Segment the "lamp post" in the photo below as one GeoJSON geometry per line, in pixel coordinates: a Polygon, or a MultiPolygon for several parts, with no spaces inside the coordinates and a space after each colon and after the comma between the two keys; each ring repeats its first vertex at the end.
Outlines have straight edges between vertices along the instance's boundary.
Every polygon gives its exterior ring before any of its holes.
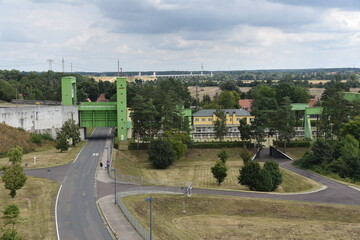
{"type": "Polygon", "coordinates": [[[150,198],[145,199],[145,201],[149,201],[150,203],[150,240],[152,240],[152,196],[150,193],[150,198]]]}
{"type": "Polygon", "coordinates": [[[116,181],[117,173],[117,169],[112,169],[110,170],[115,172],[115,178],[114,191],[114,195],[115,199],[114,200],[114,204],[118,203],[117,202],[116,189],[116,181]]]}

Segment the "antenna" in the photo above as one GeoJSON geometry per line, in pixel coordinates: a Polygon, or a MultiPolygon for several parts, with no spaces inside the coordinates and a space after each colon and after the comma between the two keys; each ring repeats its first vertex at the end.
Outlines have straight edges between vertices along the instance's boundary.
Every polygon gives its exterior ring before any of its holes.
{"type": "Polygon", "coordinates": [[[62,71],[64,74],[64,57],[62,57],[62,71]]]}
{"type": "Polygon", "coordinates": [[[72,62],[71,64],[71,74],[72,72],[72,62]]]}
{"type": "Polygon", "coordinates": [[[119,59],[117,60],[118,66],[118,76],[120,76],[120,72],[119,59]]]}
{"type": "Polygon", "coordinates": [[[54,62],[54,60],[52,59],[48,59],[47,61],[49,64],[49,71],[52,71],[52,65],[54,62]]]}

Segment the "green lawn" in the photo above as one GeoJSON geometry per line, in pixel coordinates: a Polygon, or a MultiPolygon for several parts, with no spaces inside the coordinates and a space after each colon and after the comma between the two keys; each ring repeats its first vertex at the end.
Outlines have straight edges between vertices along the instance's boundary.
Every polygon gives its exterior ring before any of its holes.
{"type": "MultiPolygon", "coordinates": [[[[288,201],[212,196],[194,195],[190,197],[177,195],[153,195],[153,230],[154,238],[161,240],[208,239],[228,240],[243,239],[335,239],[359,239],[360,233],[360,207],[330,204],[309,203],[288,201]]],[[[143,200],[149,197],[148,195],[133,195],[121,199],[142,225],[149,229],[149,203],[143,200]]]]}
{"type": "MultiPolygon", "coordinates": [[[[215,163],[219,149],[190,149],[186,157],[176,161],[170,168],[163,170],[154,169],[147,159],[148,156],[146,151],[140,150],[115,151],[113,166],[122,174],[143,177],[146,183],[154,185],[176,186],[181,187],[187,186],[189,182],[192,182],[193,186],[197,188],[227,189],[230,190],[249,190],[246,186],[238,184],[239,169],[243,166],[243,160],[239,157],[241,149],[235,148],[228,149],[230,157],[226,164],[228,168],[228,175],[224,182],[219,186],[213,176],[210,169],[215,163]]],[[[318,183],[294,173],[281,169],[283,173],[283,184],[275,191],[280,192],[294,192],[314,190],[320,187],[318,183]]]]}

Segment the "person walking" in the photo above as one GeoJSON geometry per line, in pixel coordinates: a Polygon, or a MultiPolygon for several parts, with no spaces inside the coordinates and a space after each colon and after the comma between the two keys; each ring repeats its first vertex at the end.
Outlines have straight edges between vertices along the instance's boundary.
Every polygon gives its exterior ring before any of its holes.
{"type": "Polygon", "coordinates": [[[103,165],[102,161],[101,163],[100,161],[100,167],[102,170],[103,165]]]}

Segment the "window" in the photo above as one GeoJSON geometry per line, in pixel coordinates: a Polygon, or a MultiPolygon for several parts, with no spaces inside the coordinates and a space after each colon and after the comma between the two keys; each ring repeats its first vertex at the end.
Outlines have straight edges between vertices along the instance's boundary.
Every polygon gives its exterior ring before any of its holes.
{"type": "Polygon", "coordinates": [[[211,122],[212,120],[212,118],[208,118],[208,121],[211,122]]]}
{"type": "Polygon", "coordinates": [[[195,118],[195,122],[199,122],[199,119],[197,118],[195,118]]]}
{"type": "Polygon", "coordinates": [[[205,122],[206,120],[206,118],[202,118],[202,122],[205,122]]]}
{"type": "Polygon", "coordinates": [[[240,120],[240,118],[237,118],[236,121],[239,122],[240,120]]]}

